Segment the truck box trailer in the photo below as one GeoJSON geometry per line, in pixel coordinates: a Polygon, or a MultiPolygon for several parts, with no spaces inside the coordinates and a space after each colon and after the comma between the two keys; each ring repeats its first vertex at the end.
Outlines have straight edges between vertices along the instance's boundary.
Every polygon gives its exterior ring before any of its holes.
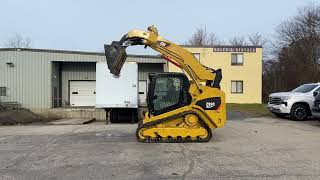
{"type": "Polygon", "coordinates": [[[137,63],[131,62],[125,63],[119,77],[114,76],[110,73],[106,62],[97,62],[96,65],[96,108],[102,108],[106,110],[110,116],[110,122],[133,122],[137,121],[138,101],[138,67],[137,63]]]}

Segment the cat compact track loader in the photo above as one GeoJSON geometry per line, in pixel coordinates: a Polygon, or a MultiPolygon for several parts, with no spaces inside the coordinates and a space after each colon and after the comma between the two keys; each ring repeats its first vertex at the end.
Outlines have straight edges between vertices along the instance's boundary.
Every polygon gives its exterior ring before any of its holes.
{"type": "Polygon", "coordinates": [[[165,60],[181,68],[184,73],[161,73],[149,75],[150,82],[148,87],[147,104],[148,111],[144,114],[144,118],[138,125],[136,132],[137,139],[141,142],[208,142],[212,136],[212,129],[224,126],[226,119],[226,113],[225,96],[224,92],[220,90],[220,84],[222,77],[221,69],[215,70],[204,66],[188,51],[182,47],[167,40],[158,35],[158,31],[154,26],[150,26],[147,31],[136,30],[132,30],[122,37],[121,41],[114,41],[109,45],[105,45],[105,51],[108,67],[111,73],[116,76],[119,76],[122,67],[127,57],[126,50],[128,46],[141,45],[151,48],[160,53],[165,60]]]}

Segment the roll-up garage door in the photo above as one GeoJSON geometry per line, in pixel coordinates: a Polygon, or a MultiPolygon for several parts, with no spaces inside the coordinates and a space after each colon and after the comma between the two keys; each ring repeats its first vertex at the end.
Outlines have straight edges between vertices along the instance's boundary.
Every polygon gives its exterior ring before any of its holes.
{"type": "Polygon", "coordinates": [[[94,81],[69,81],[70,83],[70,105],[73,106],[95,106],[96,85],[96,82],[94,81]]]}

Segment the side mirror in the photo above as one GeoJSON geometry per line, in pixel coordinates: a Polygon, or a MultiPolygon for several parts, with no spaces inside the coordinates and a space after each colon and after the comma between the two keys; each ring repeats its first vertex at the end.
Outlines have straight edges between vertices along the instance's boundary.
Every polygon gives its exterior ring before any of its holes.
{"type": "Polygon", "coordinates": [[[316,97],[319,93],[320,92],[317,91],[313,92],[313,96],[316,97]]]}

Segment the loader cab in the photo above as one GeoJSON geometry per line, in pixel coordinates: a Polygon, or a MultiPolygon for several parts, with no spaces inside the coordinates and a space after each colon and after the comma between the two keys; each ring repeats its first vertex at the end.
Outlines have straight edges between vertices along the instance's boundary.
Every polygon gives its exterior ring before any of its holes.
{"type": "Polygon", "coordinates": [[[156,74],[149,74],[149,80],[150,80],[147,99],[147,102],[149,113],[153,115],[158,115],[187,105],[191,103],[192,98],[189,92],[190,83],[186,75],[181,73],[160,73],[156,74]]]}

